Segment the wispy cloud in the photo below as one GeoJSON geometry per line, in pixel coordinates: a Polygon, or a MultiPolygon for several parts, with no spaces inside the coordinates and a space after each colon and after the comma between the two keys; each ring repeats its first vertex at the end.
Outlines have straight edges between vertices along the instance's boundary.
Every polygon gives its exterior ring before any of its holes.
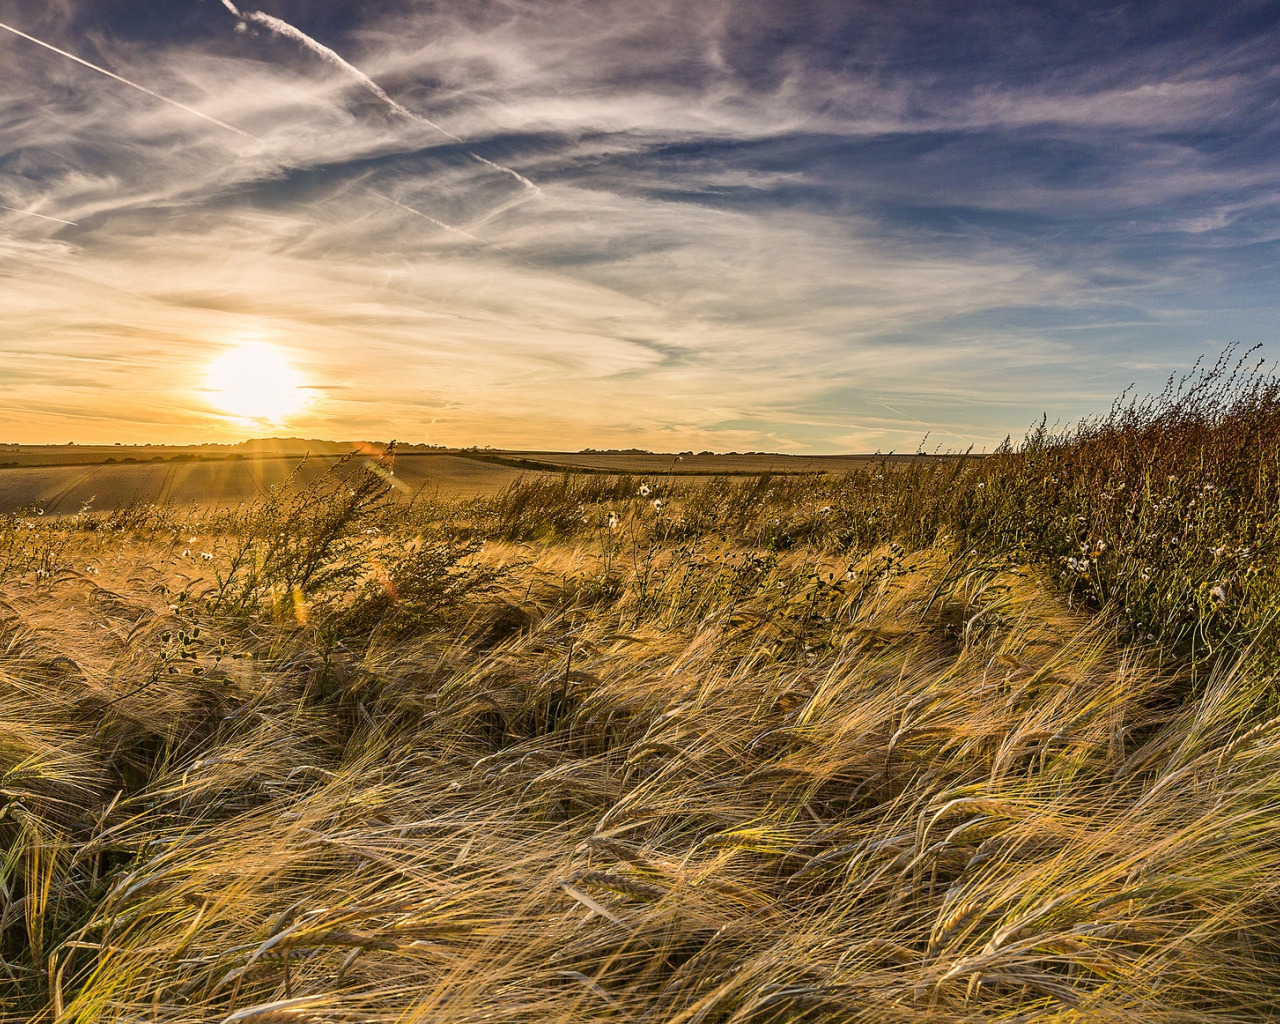
{"type": "Polygon", "coordinates": [[[0,409],[0,435],[36,438],[68,431],[52,410],[75,405],[82,440],[140,438],[138,422],[191,437],[229,429],[200,396],[202,367],[235,337],[264,337],[287,349],[310,383],[325,388],[290,431],[535,446],[629,444],[686,448],[910,448],[927,425],[950,445],[992,445],[1046,411],[1065,420],[1101,408],[1134,378],[1156,387],[1167,368],[1221,342],[1261,340],[1272,312],[1280,201],[1272,39],[1261,24],[1202,8],[1159,24],[1128,7],[1089,27],[1054,9],[817,3],[786,17],[766,5],[740,3],[373,5],[320,18],[309,4],[203,4],[170,16],[71,0],[9,27],[0,134],[0,248],[1,357],[43,367],[110,352],[98,372],[112,400],[73,383],[56,399],[47,377],[12,379],[0,409]],[[123,393],[139,413],[133,428],[113,419],[123,393]]]}

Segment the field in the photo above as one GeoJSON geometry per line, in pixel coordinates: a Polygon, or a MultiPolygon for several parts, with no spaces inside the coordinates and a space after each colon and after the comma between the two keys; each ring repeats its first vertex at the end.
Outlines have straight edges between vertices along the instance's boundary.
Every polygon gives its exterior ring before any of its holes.
{"type": "MultiPolygon", "coordinates": [[[[287,487],[283,467],[235,503],[119,503],[58,516],[21,505],[0,519],[0,1013],[13,1021],[646,1021],[659,1022],[1260,1021],[1280,1017],[1280,638],[1280,384],[1222,364],[1065,433],[1039,431],[985,459],[871,460],[823,473],[716,475],[700,465],[575,464],[602,472],[538,472],[484,459],[554,461],[525,453],[395,455],[313,460],[287,487]],[[474,487],[394,488],[432,458],[478,469],[474,487]]],[[[207,472],[248,472],[253,459],[202,462],[207,472]]]]}
{"type": "MultiPolygon", "coordinates": [[[[267,495],[274,486],[312,483],[351,451],[380,452],[385,445],[286,440],[257,441],[243,446],[13,446],[0,450],[0,514],[31,507],[49,514],[73,514],[85,506],[110,511],[132,503],[190,504],[231,506],[267,495]]],[[[884,461],[870,456],[795,457],[752,454],[679,456],[645,453],[514,452],[490,450],[429,450],[399,447],[392,466],[401,486],[393,490],[399,498],[422,492],[453,498],[492,496],[522,475],[528,478],[547,473],[655,474],[706,479],[725,476],[845,473],[884,461]]]]}

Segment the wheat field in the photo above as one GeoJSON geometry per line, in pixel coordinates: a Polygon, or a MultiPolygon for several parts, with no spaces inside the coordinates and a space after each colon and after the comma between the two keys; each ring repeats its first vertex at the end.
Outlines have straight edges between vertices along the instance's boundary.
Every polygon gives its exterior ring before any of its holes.
{"type": "Polygon", "coordinates": [[[849,474],[690,481],[658,474],[523,477],[496,494],[389,500],[385,460],[350,459],[325,476],[228,508],[142,504],[57,518],[27,510],[0,518],[0,1015],[11,1021],[429,1022],[1244,1021],[1280,1016],[1280,738],[1274,622],[1280,570],[1280,389],[1222,364],[1058,435],[1042,430],[986,459],[868,465],[849,474]]]}

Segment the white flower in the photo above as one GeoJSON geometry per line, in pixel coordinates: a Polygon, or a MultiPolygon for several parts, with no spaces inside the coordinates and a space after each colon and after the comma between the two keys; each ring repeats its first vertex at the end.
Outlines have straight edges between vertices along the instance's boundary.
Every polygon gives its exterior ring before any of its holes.
{"type": "Polygon", "coordinates": [[[1227,597],[1226,589],[1223,585],[1219,584],[1212,587],[1209,591],[1209,597],[1215,603],[1220,605],[1226,603],[1227,597]]]}
{"type": "Polygon", "coordinates": [[[643,497],[647,497],[651,493],[651,489],[648,484],[642,484],[639,489],[639,494],[643,497]]]}
{"type": "Polygon", "coordinates": [[[212,553],[208,552],[201,552],[201,558],[206,561],[211,561],[214,557],[212,553]]]}
{"type": "Polygon", "coordinates": [[[660,513],[664,506],[664,502],[660,499],[654,499],[652,503],[653,508],[660,513]]]}
{"type": "Polygon", "coordinates": [[[608,527],[611,529],[616,529],[619,525],[619,519],[616,513],[611,512],[608,518],[608,527]]]}

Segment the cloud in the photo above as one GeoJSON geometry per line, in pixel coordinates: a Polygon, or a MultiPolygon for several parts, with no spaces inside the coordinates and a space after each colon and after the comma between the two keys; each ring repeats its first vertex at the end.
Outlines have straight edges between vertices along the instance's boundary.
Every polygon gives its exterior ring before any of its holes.
{"type": "MultiPolygon", "coordinates": [[[[151,10],[124,21],[113,6],[66,2],[17,27],[136,85],[135,89],[12,37],[0,122],[0,207],[0,280],[7,325],[0,360],[35,351],[42,367],[117,351],[100,379],[186,438],[235,429],[212,418],[193,383],[220,344],[249,333],[286,347],[323,394],[289,429],[349,436],[415,433],[458,444],[760,448],[909,447],[927,422],[937,437],[989,446],[1045,409],[1069,419],[1101,406],[1139,374],[1158,387],[1165,360],[1187,361],[1224,332],[1217,311],[1247,296],[1261,310],[1277,305],[1262,289],[1280,232],[1280,177],[1265,34],[1200,13],[1126,42],[1135,15],[1090,27],[990,4],[963,15],[937,6],[812,3],[787,20],[761,4],[521,4],[341,6],[324,22],[308,5],[279,2],[237,34],[228,12],[209,4],[170,25],[151,10]]],[[[8,431],[63,433],[44,382],[10,388],[8,431]]],[[[114,441],[113,402],[74,388],[80,429],[114,441]]]]}

